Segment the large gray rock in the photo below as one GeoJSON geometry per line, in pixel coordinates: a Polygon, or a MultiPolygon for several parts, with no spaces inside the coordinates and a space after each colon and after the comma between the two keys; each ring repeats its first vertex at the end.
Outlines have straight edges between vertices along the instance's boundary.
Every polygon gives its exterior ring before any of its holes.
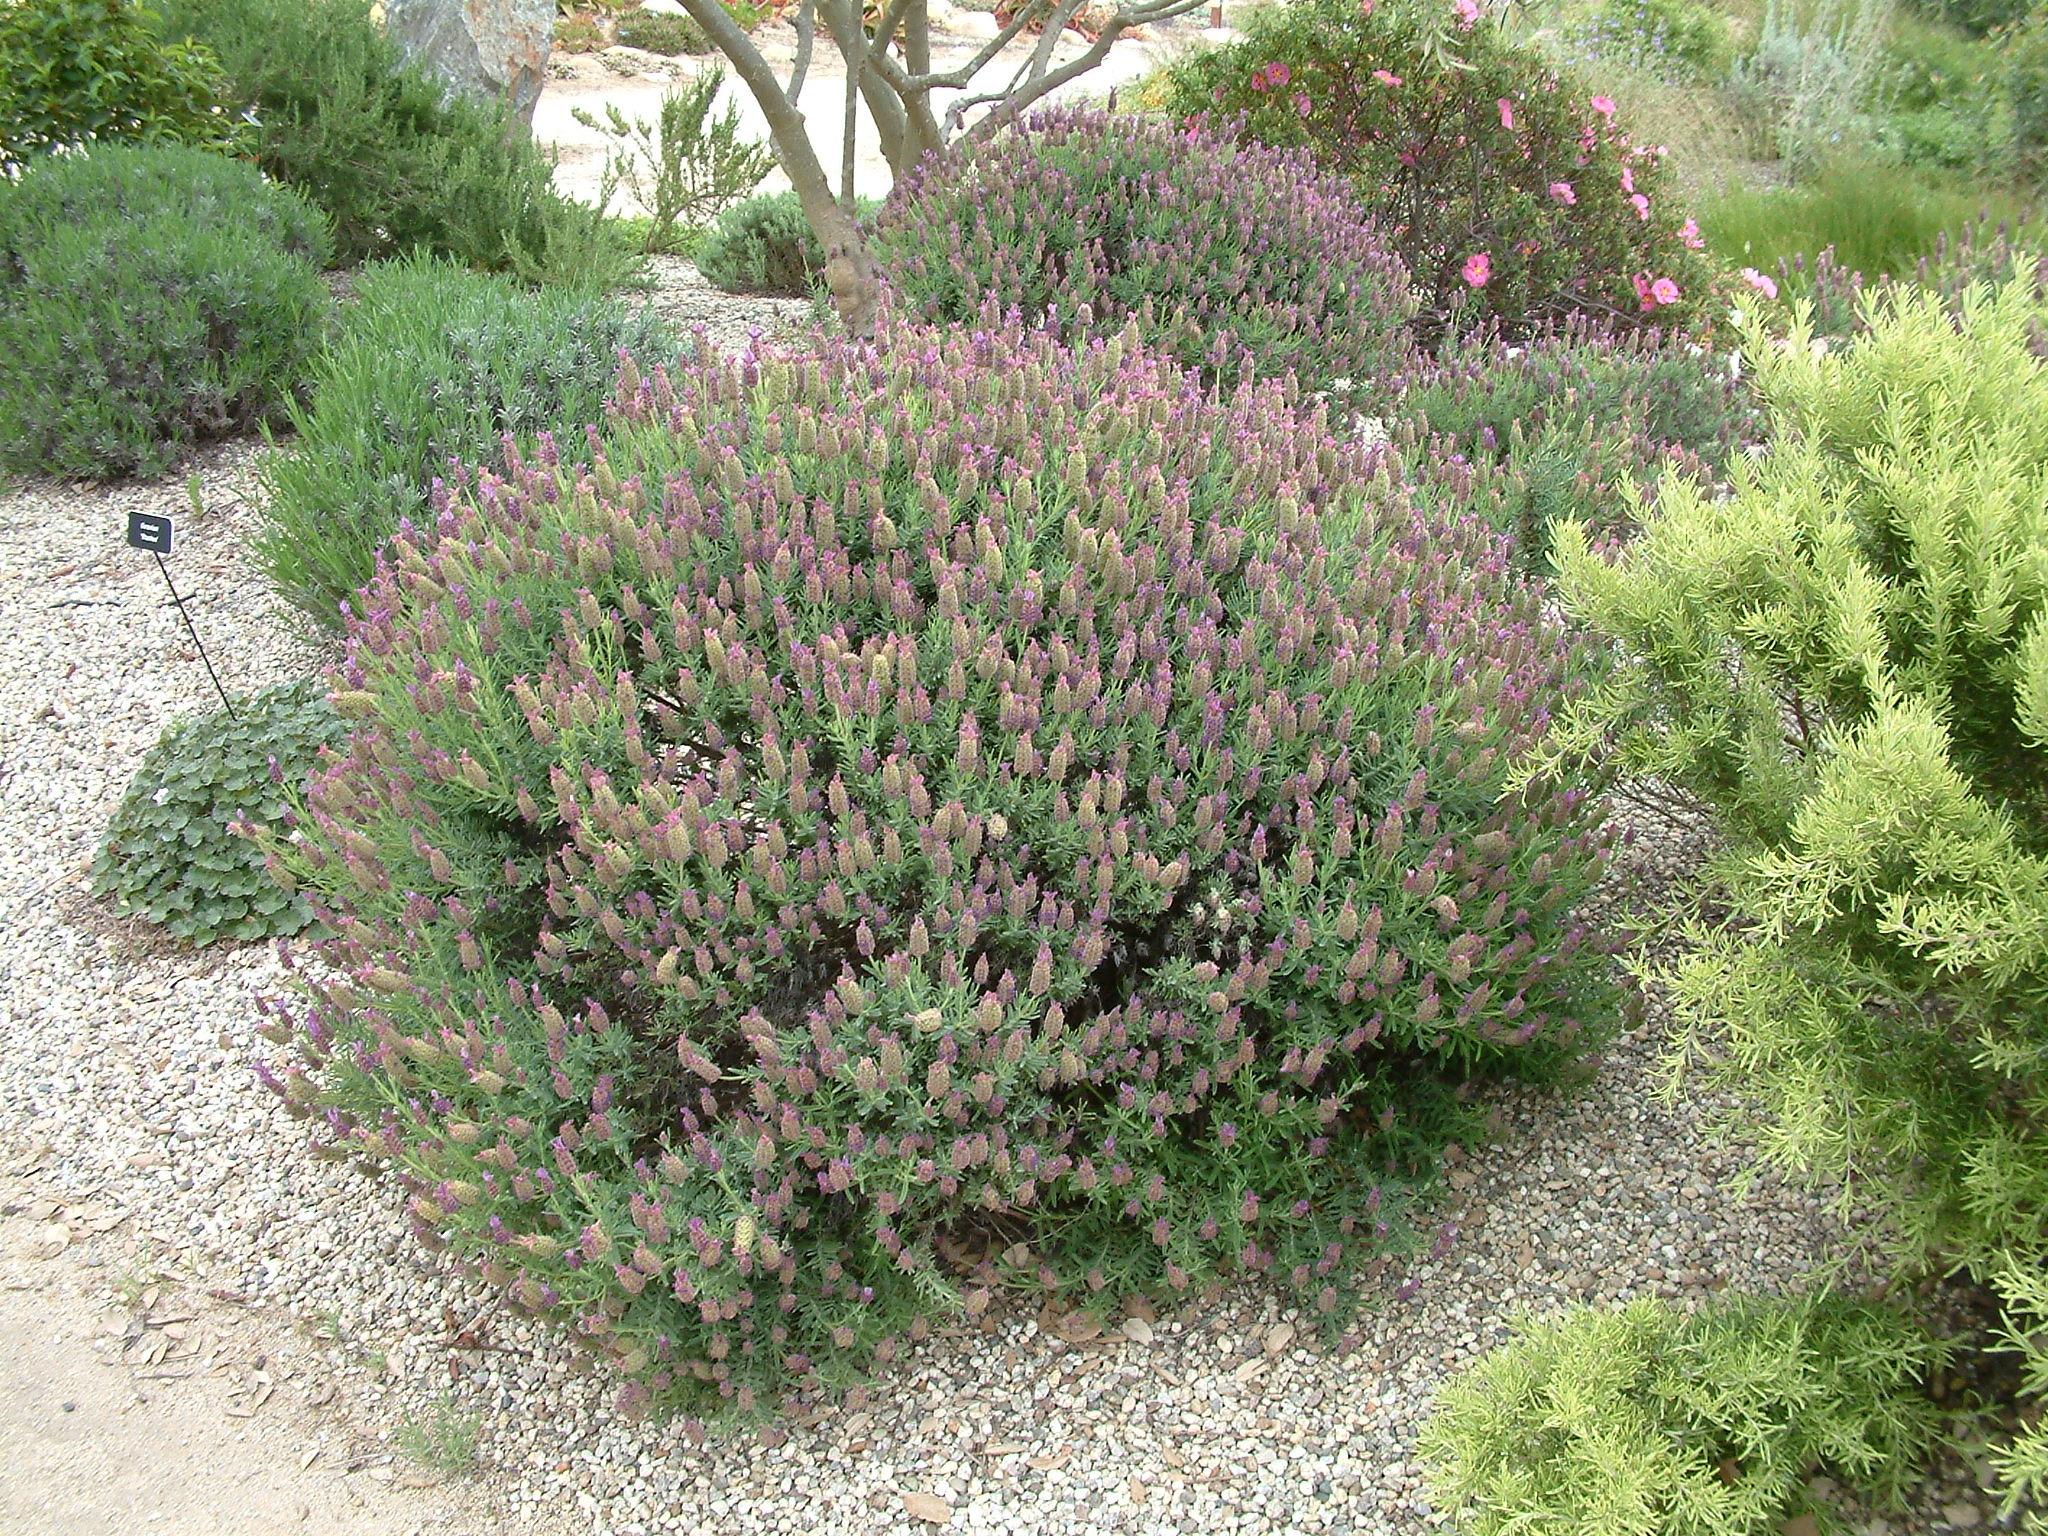
{"type": "Polygon", "coordinates": [[[386,27],[410,60],[432,69],[455,93],[507,102],[523,122],[529,122],[545,81],[556,12],[555,0],[385,0],[386,27]]]}

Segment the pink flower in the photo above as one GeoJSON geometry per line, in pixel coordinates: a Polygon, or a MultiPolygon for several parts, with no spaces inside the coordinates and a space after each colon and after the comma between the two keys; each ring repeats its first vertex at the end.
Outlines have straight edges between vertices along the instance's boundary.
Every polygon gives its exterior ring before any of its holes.
{"type": "Polygon", "coordinates": [[[1694,219],[1688,217],[1680,228],[1679,235],[1682,243],[1691,249],[1703,249],[1705,244],[1694,219]]]}
{"type": "Polygon", "coordinates": [[[1490,255],[1482,252],[1471,255],[1464,264],[1462,274],[1464,281],[1474,289],[1482,287],[1490,280],[1490,255]]]}
{"type": "Polygon", "coordinates": [[[1311,111],[1311,102],[1309,97],[1304,93],[1297,92],[1292,99],[1295,109],[1300,117],[1307,118],[1311,111]]]}
{"type": "Polygon", "coordinates": [[[1681,295],[1678,285],[1671,278],[1663,277],[1655,280],[1650,286],[1650,296],[1657,304],[1667,306],[1677,303],[1681,295]]]}
{"type": "Polygon", "coordinates": [[[1778,295],[1778,287],[1774,280],[1752,268],[1745,267],[1741,272],[1741,276],[1754,289],[1770,299],[1776,299],[1778,295]]]}
{"type": "Polygon", "coordinates": [[[1631,167],[1624,165],[1621,171],[1621,185],[1624,192],[1631,194],[1636,192],[1631,167]]]}
{"type": "Polygon", "coordinates": [[[1639,193],[1630,197],[1629,201],[1636,209],[1639,219],[1647,221],[1650,217],[1649,210],[1649,202],[1646,196],[1639,193]]]}
{"type": "Polygon", "coordinates": [[[1452,8],[1457,20],[1457,26],[1459,31],[1470,31],[1476,24],[1479,18],[1480,12],[1477,0],[1453,0],[1452,8]]]}
{"type": "Polygon", "coordinates": [[[1289,83],[1291,76],[1290,66],[1283,62],[1274,62],[1268,66],[1267,72],[1271,84],[1275,86],[1283,86],[1289,83]]]}
{"type": "Polygon", "coordinates": [[[1569,206],[1576,205],[1577,199],[1573,187],[1567,182],[1552,182],[1548,189],[1550,197],[1562,205],[1569,206]]]}
{"type": "Polygon", "coordinates": [[[1504,129],[1512,130],[1514,126],[1514,117],[1512,104],[1508,98],[1500,98],[1497,103],[1499,110],[1501,124],[1504,129]]]}
{"type": "Polygon", "coordinates": [[[1600,115],[1604,119],[1611,120],[1615,114],[1616,106],[1612,100],[1604,96],[1596,96],[1591,99],[1590,105],[1593,111],[1600,115]]]}
{"type": "Polygon", "coordinates": [[[1397,87],[1403,84],[1402,78],[1391,73],[1384,69],[1377,69],[1372,72],[1372,78],[1389,87],[1397,87]]]}

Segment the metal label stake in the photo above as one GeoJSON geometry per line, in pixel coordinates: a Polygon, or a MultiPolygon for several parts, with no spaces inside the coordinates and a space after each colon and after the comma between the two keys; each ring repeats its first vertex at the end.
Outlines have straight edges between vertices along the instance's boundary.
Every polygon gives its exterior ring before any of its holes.
{"type": "Polygon", "coordinates": [[[239,720],[199,636],[183,597],[177,591],[163,556],[172,550],[173,524],[168,516],[131,511],[128,518],[127,541],[130,546],[151,553],[165,581],[173,604],[179,613],[227,714],[231,720],[239,720]]]}

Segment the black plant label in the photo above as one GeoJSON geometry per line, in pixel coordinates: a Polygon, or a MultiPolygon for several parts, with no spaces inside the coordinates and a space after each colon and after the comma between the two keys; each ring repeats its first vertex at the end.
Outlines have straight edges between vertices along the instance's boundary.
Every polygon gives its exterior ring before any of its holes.
{"type": "Polygon", "coordinates": [[[130,512],[127,526],[127,542],[132,547],[162,555],[172,550],[173,524],[168,516],[139,512],[130,512]]]}

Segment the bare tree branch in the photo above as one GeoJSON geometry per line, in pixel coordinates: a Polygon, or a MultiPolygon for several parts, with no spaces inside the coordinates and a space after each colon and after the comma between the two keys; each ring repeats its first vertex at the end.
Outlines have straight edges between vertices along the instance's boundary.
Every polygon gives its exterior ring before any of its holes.
{"type": "Polygon", "coordinates": [[[786,99],[793,108],[797,104],[812,56],[815,28],[817,0],[802,0],[796,23],[798,41],[790,79],[784,93],[786,99]]]}
{"type": "Polygon", "coordinates": [[[1117,36],[1130,27],[1173,17],[1198,9],[1207,0],[1156,0],[1152,4],[1122,8],[1112,15],[1090,48],[1064,66],[1036,78],[1015,91],[996,92],[956,99],[948,108],[945,121],[948,135],[958,132],[967,112],[977,106],[1000,102],[1000,109],[983,117],[964,135],[967,142],[981,142],[1058,87],[1095,69],[1107,55],[1117,36]]]}

